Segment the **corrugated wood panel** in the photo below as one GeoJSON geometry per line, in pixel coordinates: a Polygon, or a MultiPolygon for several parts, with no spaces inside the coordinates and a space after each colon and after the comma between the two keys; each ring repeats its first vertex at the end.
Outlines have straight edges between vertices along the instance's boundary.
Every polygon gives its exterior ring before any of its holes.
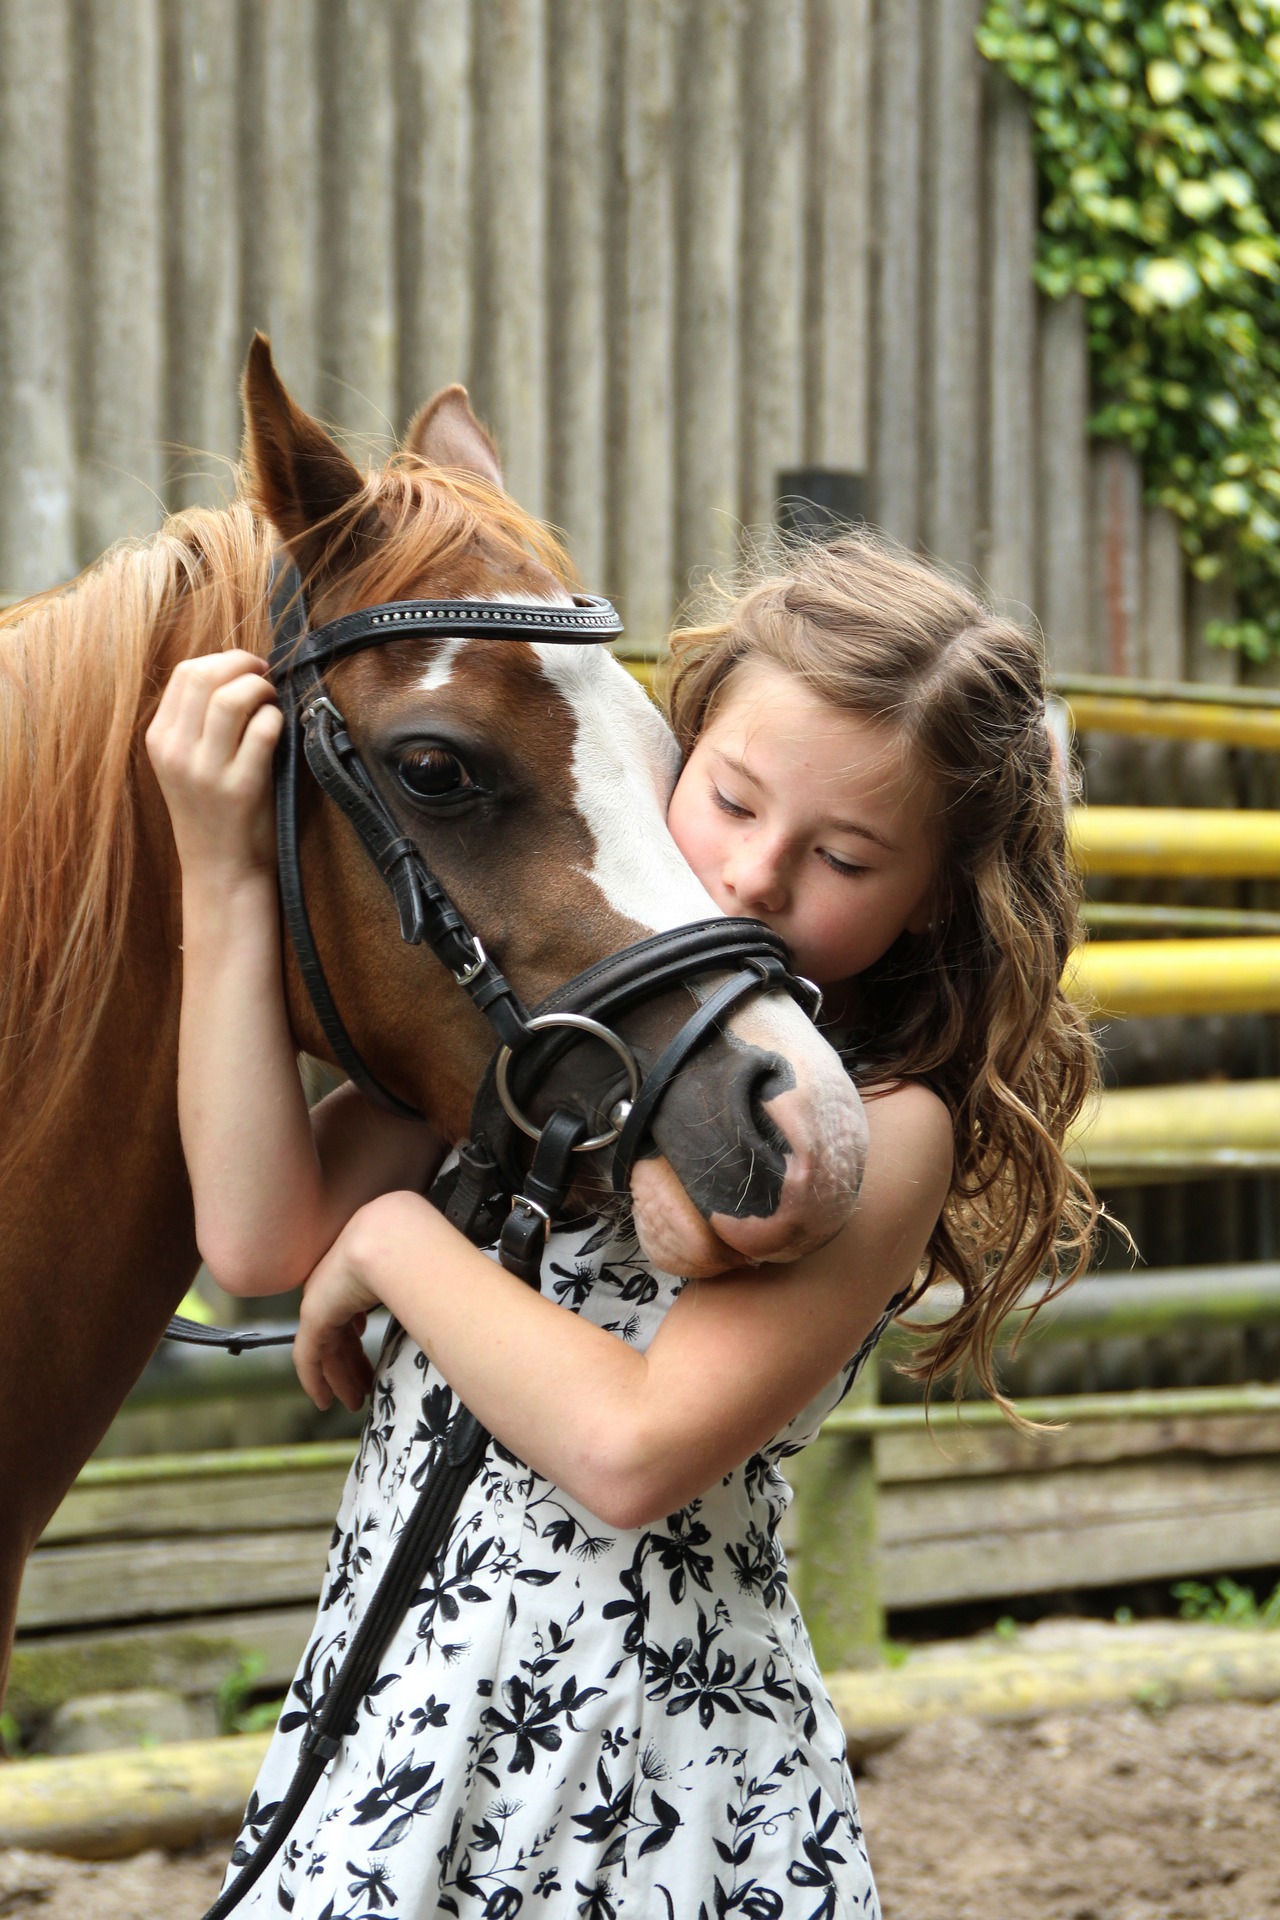
{"type": "Polygon", "coordinates": [[[319,333],[323,380],[320,394],[326,410],[350,433],[385,444],[397,434],[395,223],[396,148],[393,103],[393,11],[384,0],[344,0],[344,5],[325,9],[321,50],[322,138],[320,144],[322,266],[319,299],[319,333]]]}
{"type": "MultiPolygon", "coordinates": [[[[1079,303],[1045,304],[1031,290],[1035,187],[1025,103],[983,64],[972,41],[980,0],[415,0],[414,5],[308,0],[95,0],[93,7],[0,0],[7,105],[0,213],[0,403],[17,457],[0,488],[0,591],[49,585],[124,533],[153,527],[159,504],[212,495],[239,443],[236,384],[250,326],[262,325],[298,398],[380,444],[436,386],[461,377],[499,436],[515,495],[564,524],[588,580],[618,595],[636,641],[657,643],[692,572],[734,559],[740,524],[768,518],[778,468],[806,461],[869,472],[874,515],[894,535],[982,573],[1005,598],[1034,607],[1059,667],[1186,669],[1184,574],[1170,522],[1141,503],[1127,454],[1087,467],[1087,342],[1079,303]],[[185,445],[215,456],[209,480],[166,449],[185,445]]],[[[1194,671],[1223,670],[1198,650],[1194,671]]]]}
{"type": "Polygon", "coordinates": [[[671,604],[674,573],[674,386],[675,280],[674,27],[677,10],[672,0],[652,0],[644,7],[623,7],[619,14],[614,66],[620,142],[618,297],[612,313],[617,351],[614,363],[614,410],[620,434],[613,461],[614,575],[630,640],[642,647],[660,643],[671,604]]]}
{"type": "Polygon", "coordinates": [[[868,409],[871,368],[871,310],[873,143],[872,52],[872,0],[810,0],[807,92],[810,104],[809,149],[809,260],[806,291],[808,330],[806,397],[806,461],[866,473],[870,460],[868,409]]]}
{"type": "Polygon", "coordinates": [[[254,327],[267,331],[291,389],[303,405],[318,404],[319,200],[319,140],[320,108],[315,0],[272,0],[270,5],[241,8],[240,138],[242,303],[239,348],[242,353],[254,327]]]}
{"type": "Polygon", "coordinates": [[[925,238],[923,233],[922,154],[924,135],[924,10],[920,0],[896,0],[892,8],[876,7],[874,87],[877,107],[874,141],[876,160],[873,241],[876,261],[872,372],[873,517],[895,539],[912,545],[920,534],[921,344],[921,260],[925,238]]]}
{"type": "Polygon", "coordinates": [[[1091,531],[1089,501],[1090,475],[1086,426],[1089,404],[1087,327],[1083,301],[1074,296],[1067,301],[1041,303],[1039,338],[1039,410],[1037,555],[1038,561],[1037,611],[1046,632],[1053,661],[1062,672],[1102,671],[1103,663],[1091,633],[1089,589],[1091,531]]]}
{"type": "Polygon", "coordinates": [[[743,210],[739,88],[741,0],[703,0],[702,6],[685,9],[679,47],[679,144],[682,160],[677,184],[679,233],[676,416],[677,503],[674,558],[677,596],[682,595],[695,569],[733,561],[738,545],[740,438],[739,352],[740,232],[743,210]]]}
{"type": "Polygon", "coordinates": [[[38,1548],[26,1565],[19,1603],[19,1632],[104,1621],[127,1621],[314,1600],[324,1570],[331,1528],[325,1528],[188,1537],[177,1551],[172,1540],[156,1539],[38,1548]]]}
{"type": "Polygon", "coordinates": [[[1144,517],[1141,476],[1137,461],[1127,448],[1111,442],[1098,445],[1091,456],[1094,524],[1092,546],[1092,613],[1097,649],[1105,672],[1117,676],[1139,672],[1142,631],[1142,548],[1144,517]]]}
{"type": "Polygon", "coordinates": [[[475,325],[473,368],[477,403],[497,435],[510,491],[535,514],[546,510],[547,283],[546,278],[546,22],[541,0],[492,0],[475,8],[475,169],[473,285],[475,325]]]}
{"type": "Polygon", "coordinates": [[[51,0],[41,7],[0,6],[0,393],[4,397],[5,457],[0,466],[0,595],[22,595],[68,575],[75,567],[73,484],[73,399],[70,351],[70,207],[67,132],[71,73],[69,0],[51,0]]]}
{"type": "Polygon", "coordinates": [[[1159,680],[1176,680],[1184,675],[1185,567],[1176,521],[1166,508],[1147,506],[1144,517],[1141,676],[1159,680]]]}
{"type": "Polygon", "coordinates": [[[804,287],[804,153],[805,11],[803,0],[748,0],[744,20],[743,112],[744,116],[743,181],[746,215],[742,228],[742,392],[741,513],[748,526],[766,525],[771,517],[778,470],[798,464],[803,455],[804,287]]]}
{"type": "Polygon", "coordinates": [[[158,0],[100,0],[77,11],[77,69],[72,110],[76,284],[77,423],[80,461],[77,495],[77,547],[85,561],[125,533],[148,533],[155,523],[162,478],[164,324],[161,98],[162,35],[158,0]]]}
{"type": "Polygon", "coordinates": [[[595,0],[551,0],[549,19],[550,100],[549,131],[549,284],[556,292],[549,318],[549,514],[568,537],[570,547],[585,582],[604,578],[606,549],[607,273],[606,216],[607,152],[604,19],[595,0]]]}
{"type": "Polygon", "coordinates": [[[974,34],[984,8],[981,0],[933,0],[932,34],[929,47],[926,163],[929,203],[927,220],[926,343],[928,378],[924,536],[928,551],[952,566],[967,570],[975,560],[981,415],[984,389],[981,344],[981,215],[982,189],[981,112],[982,72],[974,56],[974,34]]]}
{"type": "Polygon", "coordinates": [[[404,38],[397,54],[399,128],[397,260],[399,311],[399,411],[402,423],[440,386],[470,379],[472,319],[472,10],[457,0],[417,0],[404,10],[404,38]]]}
{"type": "Polygon", "coordinates": [[[169,497],[177,505],[224,502],[232,490],[219,452],[236,445],[240,425],[235,382],[243,355],[239,290],[240,251],[237,212],[237,0],[184,0],[166,8],[164,49],[166,313],[167,347],[167,433],[175,444],[169,497]]]}
{"type": "Polygon", "coordinates": [[[992,75],[990,124],[989,351],[989,446],[988,465],[989,538],[985,574],[992,591],[1017,611],[1034,607],[1037,484],[1036,461],[1037,398],[1036,389],[1037,301],[1033,277],[1037,229],[1037,182],[1029,121],[1022,98],[1003,76],[992,75]]]}

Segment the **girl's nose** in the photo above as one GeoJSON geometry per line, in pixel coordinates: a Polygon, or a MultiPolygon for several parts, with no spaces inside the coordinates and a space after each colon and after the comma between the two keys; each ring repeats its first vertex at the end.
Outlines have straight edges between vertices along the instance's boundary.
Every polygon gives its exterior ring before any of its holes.
{"type": "Polygon", "coordinates": [[[724,884],[745,912],[779,913],[786,906],[787,892],[785,866],[780,848],[760,838],[753,836],[736,845],[724,869],[724,884]]]}

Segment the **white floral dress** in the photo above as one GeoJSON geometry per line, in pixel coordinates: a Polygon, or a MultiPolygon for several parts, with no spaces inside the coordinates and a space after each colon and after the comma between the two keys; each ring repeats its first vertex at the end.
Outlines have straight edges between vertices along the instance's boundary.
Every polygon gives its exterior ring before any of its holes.
{"type": "MultiPolygon", "coordinates": [[[[871,1339],[815,1402],[745,1465],[660,1525],[616,1532],[493,1441],[455,1521],[439,1571],[415,1597],[345,1743],[317,1786],[291,1838],[237,1911],[307,1920],[508,1920],[518,1914],[590,1920],[879,1920],[840,1728],[790,1590],[776,1528],[790,1494],[777,1462],[807,1442],[850,1383],[871,1339]]],[[[370,1414],[337,1517],[317,1620],[247,1811],[231,1869],[248,1854],[290,1781],[309,1714],[325,1693],[457,1407],[450,1389],[405,1332],[393,1326],[378,1367],[370,1414]]],[[[590,1219],[554,1233],[543,1264],[542,1292],[643,1350],[684,1283],[642,1264],[631,1226],[590,1219]]]]}

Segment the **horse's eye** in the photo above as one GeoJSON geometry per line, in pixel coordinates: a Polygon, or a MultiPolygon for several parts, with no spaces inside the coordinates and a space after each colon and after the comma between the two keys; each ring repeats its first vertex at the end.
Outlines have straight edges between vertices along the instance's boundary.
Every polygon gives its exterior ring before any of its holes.
{"type": "Polygon", "coordinates": [[[404,755],[399,761],[398,770],[400,780],[411,793],[421,798],[438,798],[463,794],[475,786],[465,767],[452,753],[440,748],[423,748],[404,755]]]}

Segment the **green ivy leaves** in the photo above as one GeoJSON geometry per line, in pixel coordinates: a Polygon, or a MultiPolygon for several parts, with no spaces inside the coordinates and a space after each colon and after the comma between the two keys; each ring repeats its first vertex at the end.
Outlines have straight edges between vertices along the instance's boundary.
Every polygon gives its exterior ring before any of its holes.
{"type": "Polygon", "coordinates": [[[977,38],[981,50],[1029,95],[1043,188],[1037,281],[1053,298],[1077,291],[1087,302],[1095,389],[1102,404],[1091,425],[1098,435],[1126,440],[1141,457],[1150,496],[1174,512],[1194,571],[1206,580],[1226,571],[1237,587],[1241,618],[1211,637],[1261,660],[1280,652],[1280,0],[992,0],[977,38]]]}

